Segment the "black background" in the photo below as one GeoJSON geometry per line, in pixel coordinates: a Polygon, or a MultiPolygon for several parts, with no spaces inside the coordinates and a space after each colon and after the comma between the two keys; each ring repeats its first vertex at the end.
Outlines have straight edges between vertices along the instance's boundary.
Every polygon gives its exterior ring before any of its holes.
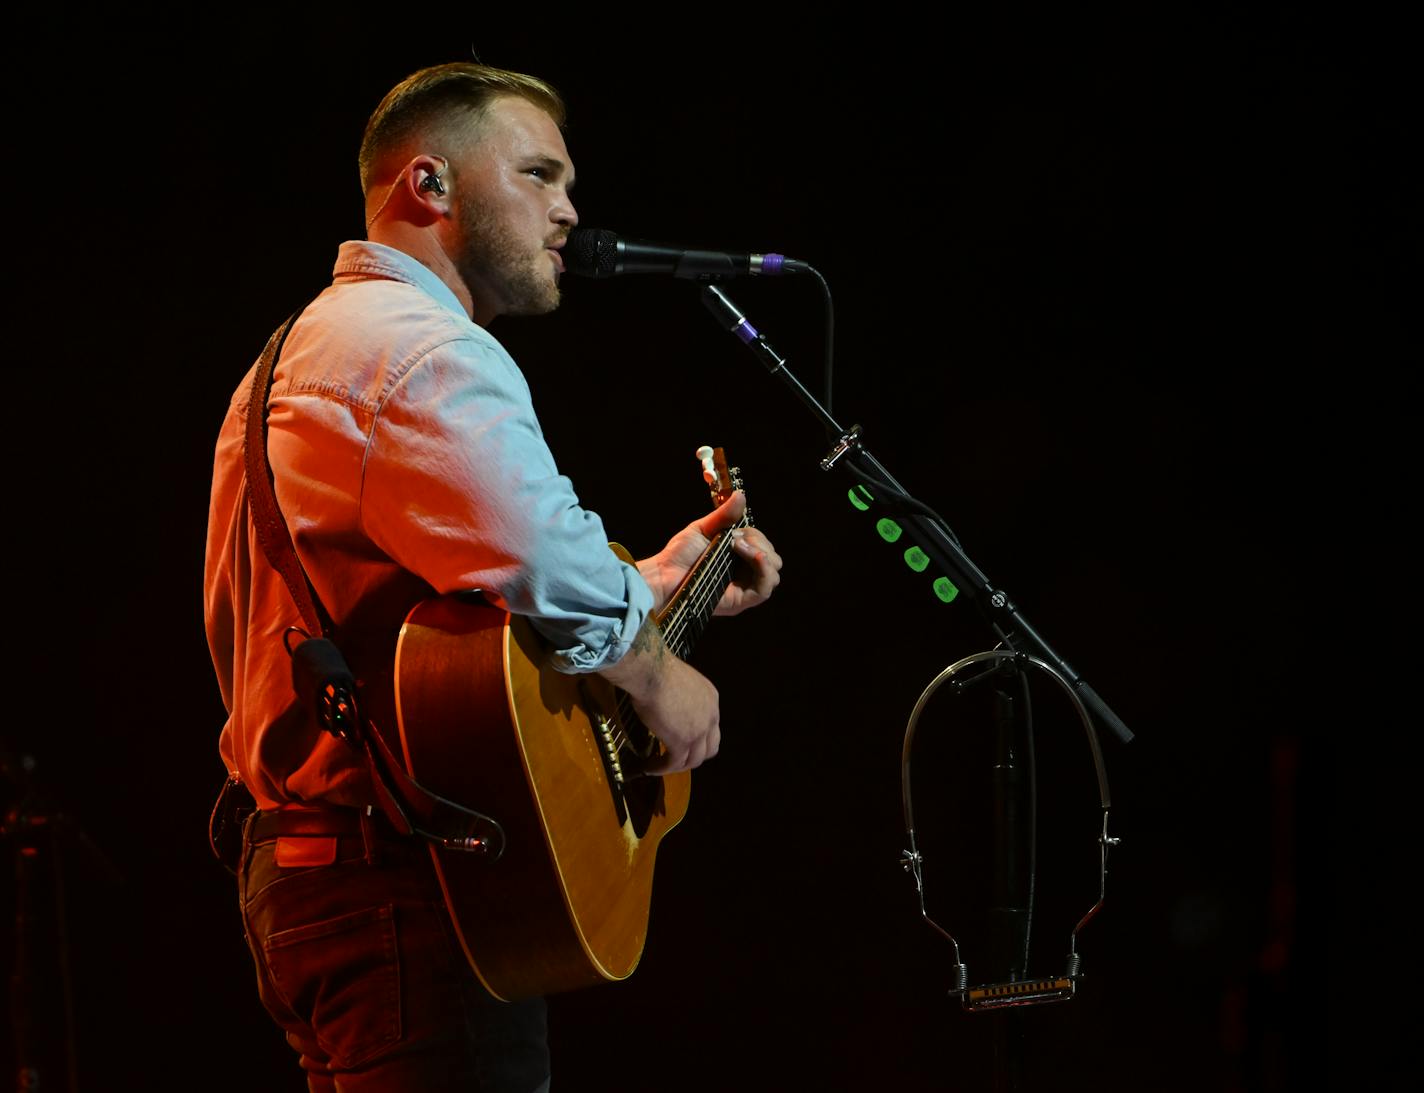
{"type": "MultiPolygon", "coordinates": [[[[12,662],[23,714],[5,728],[8,803],[62,819],[63,915],[45,886],[33,945],[6,944],[34,961],[13,1013],[34,1015],[45,1043],[62,1028],[57,950],[67,951],[80,1088],[298,1089],[301,1075],[257,1001],[229,877],[209,858],[205,837],[223,715],[202,634],[201,569],[212,443],[229,395],[274,326],[327,279],[338,242],[362,233],[354,154],[366,116],[390,85],[420,66],[468,57],[545,76],[565,93],[582,224],[690,246],[784,252],[816,265],[836,295],[835,411],[910,490],[947,516],[973,559],[1139,735],[1128,748],[1105,742],[1117,836],[1105,910],[1081,938],[1087,976],[1077,1000],[1025,1014],[1029,1089],[1291,1089],[1320,1057],[1326,1011],[1302,989],[1300,937],[1319,927],[1327,885],[1326,793],[1309,658],[1323,576],[1305,561],[1298,531],[1338,434],[1351,368],[1330,337],[1348,288],[1400,258],[1362,181],[1371,169],[1355,71],[1333,28],[1285,15],[1119,14],[1078,21],[1007,15],[990,28],[950,15],[849,19],[770,35],[730,18],[596,24],[552,13],[537,32],[422,11],[329,11],[268,24],[135,18],[37,33],[17,86],[31,104],[13,134],[25,162],[10,213],[22,233],[27,382],[9,411],[18,637],[12,662]],[[439,29],[391,30],[412,15],[439,29]]],[[[693,810],[663,848],[645,961],[632,980],[551,1001],[557,1089],[985,1088],[993,1074],[993,1025],[947,1000],[949,949],[920,920],[911,882],[901,870],[900,749],[913,702],[943,666],[993,644],[967,603],[940,604],[845,499],[849,482],[816,468],[826,443],[803,407],[708,319],[693,285],[667,280],[568,281],[558,314],[494,325],[528,375],[555,456],[617,539],[646,554],[706,505],[692,449],[720,443],[744,469],[754,510],[786,560],[783,586],[769,606],[711,629],[696,660],[723,693],[724,753],[694,776],[693,810]]],[[[936,701],[921,724],[916,784],[940,921],[974,924],[988,842],[983,718],[936,701]]],[[[1097,806],[1081,731],[1047,691],[1039,701],[1044,820],[1038,966],[1057,972],[1072,924],[1093,898],[1097,806]]],[[[727,290],[812,390],[821,391],[823,304],[811,280],[732,284],[727,290]]],[[[55,856],[41,840],[40,881],[49,885],[55,856]]]]}

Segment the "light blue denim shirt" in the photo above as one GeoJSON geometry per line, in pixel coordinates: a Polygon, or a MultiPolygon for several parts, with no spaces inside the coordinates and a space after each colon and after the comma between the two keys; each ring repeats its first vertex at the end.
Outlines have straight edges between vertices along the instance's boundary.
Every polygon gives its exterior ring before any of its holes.
{"type": "MultiPolygon", "coordinates": [[[[637,571],[610,552],[601,519],[581,506],[568,478],[560,474],[542,435],[525,378],[498,341],[469,318],[453,293],[432,271],[398,250],[367,242],[347,242],[340,249],[333,283],[303,312],[280,355],[270,401],[268,450],[279,504],[316,591],[339,627],[390,630],[423,595],[480,588],[489,600],[529,620],[550,643],[552,664],[562,671],[589,673],[621,659],[653,606],[653,595],[637,571]]],[[[220,747],[229,770],[241,770],[260,800],[342,799],[341,787],[360,774],[331,737],[281,743],[265,737],[270,726],[291,721],[294,699],[281,632],[298,621],[289,593],[261,553],[247,517],[242,449],[251,372],[232,399],[217,445],[209,524],[205,589],[208,638],[229,718],[220,747]]]]}

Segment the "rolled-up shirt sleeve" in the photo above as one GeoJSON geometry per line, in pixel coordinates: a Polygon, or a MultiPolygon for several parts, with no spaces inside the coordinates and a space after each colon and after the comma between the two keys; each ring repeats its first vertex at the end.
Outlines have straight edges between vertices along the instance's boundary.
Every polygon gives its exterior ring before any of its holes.
{"type": "Polygon", "coordinates": [[[381,405],[370,434],[361,475],[360,519],[365,532],[379,548],[441,593],[478,589],[494,604],[525,617],[551,643],[553,666],[564,672],[593,672],[621,660],[653,605],[652,593],[636,570],[613,555],[600,517],[581,506],[568,478],[560,474],[542,434],[523,375],[497,343],[462,337],[433,347],[403,373],[381,405]]]}

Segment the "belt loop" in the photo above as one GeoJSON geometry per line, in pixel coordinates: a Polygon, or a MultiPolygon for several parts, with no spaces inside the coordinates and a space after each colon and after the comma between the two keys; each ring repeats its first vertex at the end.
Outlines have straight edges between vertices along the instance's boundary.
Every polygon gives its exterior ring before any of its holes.
{"type": "Polygon", "coordinates": [[[260,811],[255,809],[242,820],[240,850],[237,872],[242,882],[242,888],[245,893],[246,882],[245,877],[254,849],[253,839],[254,829],[260,811]]]}
{"type": "Polygon", "coordinates": [[[372,808],[368,805],[360,814],[360,824],[367,864],[374,866],[379,864],[378,857],[378,840],[374,820],[372,816],[372,808]]]}

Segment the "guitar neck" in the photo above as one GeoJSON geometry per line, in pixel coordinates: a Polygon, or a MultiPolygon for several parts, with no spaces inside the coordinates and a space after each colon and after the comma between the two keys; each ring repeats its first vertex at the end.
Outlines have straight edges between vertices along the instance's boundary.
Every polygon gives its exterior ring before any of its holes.
{"type": "Polygon", "coordinates": [[[732,527],[718,533],[657,618],[666,645],[678,658],[687,659],[731,580],[734,559],[732,530],[752,526],[749,512],[732,527]]]}
{"type": "MultiPolygon", "coordinates": [[[[734,561],[734,531],[753,525],[750,511],[744,508],[742,518],[716,534],[655,619],[665,644],[679,659],[687,659],[730,583],[734,561]]],[[[606,737],[613,749],[607,762],[615,777],[621,784],[625,767],[639,768],[659,747],[655,738],[641,723],[627,693],[618,692],[618,716],[606,737]]],[[[697,453],[715,505],[725,504],[742,485],[736,469],[727,466],[722,448],[701,447],[697,453]]]]}

